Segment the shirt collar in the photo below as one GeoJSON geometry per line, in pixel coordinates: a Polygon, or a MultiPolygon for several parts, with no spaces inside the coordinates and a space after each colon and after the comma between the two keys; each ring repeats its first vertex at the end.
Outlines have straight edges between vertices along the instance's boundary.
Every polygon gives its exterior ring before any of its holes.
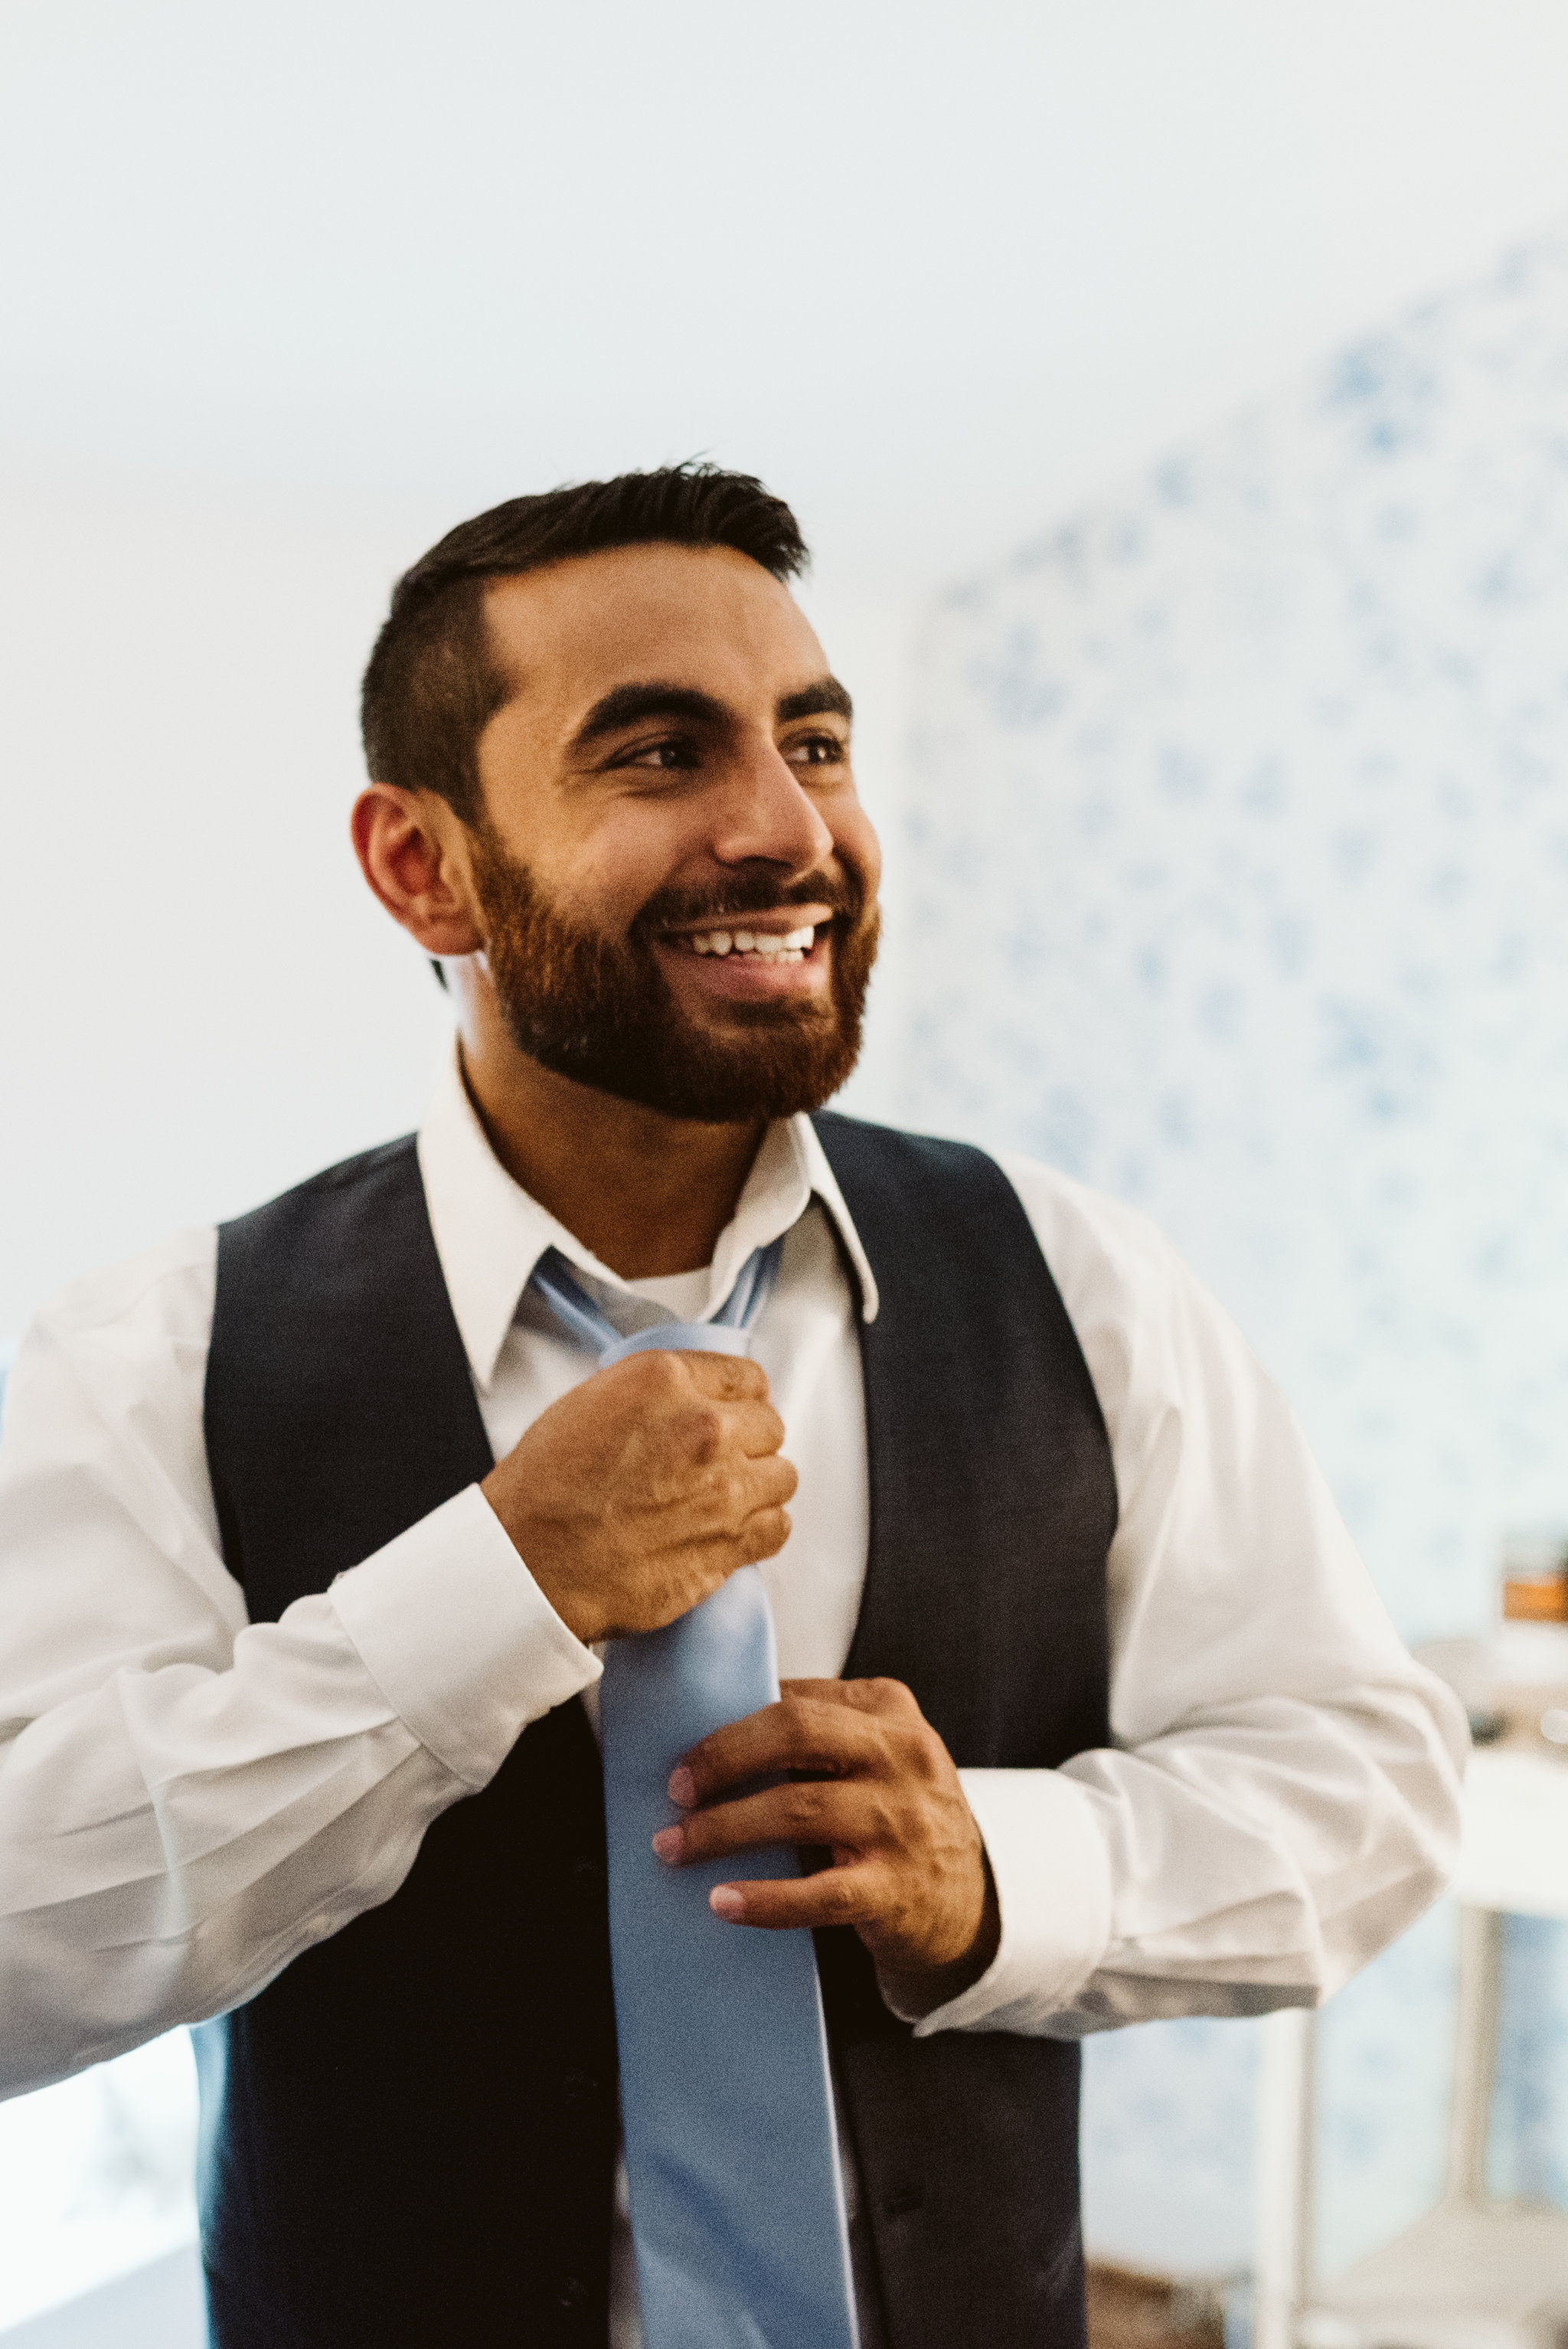
{"type": "MultiPolygon", "coordinates": [[[[624,1290],[629,1288],[510,1176],[496,1158],[469,1098],[453,1049],[418,1138],[418,1159],[434,1237],[458,1326],[477,1386],[487,1392],[521,1297],[541,1256],[551,1247],[598,1283],[624,1290]]],[[[815,1195],[831,1217],[858,1280],[863,1319],[874,1320],[879,1302],[875,1278],[810,1117],[799,1115],[769,1125],[730,1222],[721,1233],[713,1257],[708,1301],[701,1319],[718,1309],[750,1253],[792,1227],[815,1195]]]]}

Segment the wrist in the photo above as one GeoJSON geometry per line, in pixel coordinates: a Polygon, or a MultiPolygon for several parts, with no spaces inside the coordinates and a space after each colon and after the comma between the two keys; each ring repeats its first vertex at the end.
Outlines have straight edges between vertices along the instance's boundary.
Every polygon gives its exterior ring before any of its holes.
{"type": "Polygon", "coordinates": [[[530,1516],[503,1461],[482,1480],[480,1489],[542,1597],[574,1639],[589,1648],[607,1635],[592,1594],[583,1591],[559,1572],[546,1528],[530,1516]]]}
{"type": "Polygon", "coordinates": [[[904,2021],[919,2021],[963,1994],[981,1979],[994,1962],[1000,1946],[1000,1907],[988,1857],[982,1848],[984,1890],[978,1925],[962,1955],[949,1961],[913,1966],[879,1959],[876,1967],[879,1989],[886,2005],[904,2021]]]}

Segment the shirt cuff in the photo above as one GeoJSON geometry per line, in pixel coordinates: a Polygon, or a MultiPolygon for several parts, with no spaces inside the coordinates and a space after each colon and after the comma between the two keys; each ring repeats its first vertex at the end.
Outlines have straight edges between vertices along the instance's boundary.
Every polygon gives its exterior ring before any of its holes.
{"type": "Polygon", "coordinates": [[[328,1594],[340,1620],[376,1682],[415,1736],[451,1772],[475,1790],[487,1784],[526,1726],[600,1679],[603,1667],[550,1606],[477,1484],[454,1496],[332,1584],[328,1594]]]}
{"type": "Polygon", "coordinates": [[[1067,2008],[1101,1960],[1109,1942],[1111,1917],[1110,1863],[1089,1796],[1078,1784],[1054,1770],[970,1770],[958,1776],[983,1837],[998,1899],[1001,1940],[991,1966],[970,1988],[915,2023],[916,2038],[953,2030],[1038,2033],[1048,2020],[1067,2008]]]}

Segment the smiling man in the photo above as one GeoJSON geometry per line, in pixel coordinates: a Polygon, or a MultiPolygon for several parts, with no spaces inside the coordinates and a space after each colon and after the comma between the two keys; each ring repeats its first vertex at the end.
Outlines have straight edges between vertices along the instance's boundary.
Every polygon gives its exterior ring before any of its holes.
{"type": "Polygon", "coordinates": [[[0,1982],[6,2087],[38,2085],[184,2021],[201,2024],[203,2248],[217,2349],[635,2343],[655,2349],[926,2349],[1081,2343],[1077,2039],[1150,2016],[1315,2004],[1422,1910],[1451,1864],[1463,1721],[1394,1637],[1287,1411],[1226,1319],[1140,1216],[1041,1167],[820,1113],[854,1065],[877,937],[878,844],[852,782],[850,702],[788,586],[805,555],[789,512],[747,477],[684,468],[517,500],[454,530],[400,582],[364,686],[369,782],[353,818],[365,877],[450,989],[458,1044],[424,1127],[246,1216],[79,1283],[42,1314],[20,1352],[0,1461],[0,1982]]]}

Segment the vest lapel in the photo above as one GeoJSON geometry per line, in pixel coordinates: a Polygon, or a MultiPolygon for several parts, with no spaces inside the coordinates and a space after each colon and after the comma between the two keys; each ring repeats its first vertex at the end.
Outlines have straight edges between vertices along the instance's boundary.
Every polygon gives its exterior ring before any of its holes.
{"type": "Polygon", "coordinates": [[[1076,1335],[1016,1194],[995,1162],[972,1148],[895,1133],[828,1113],[814,1123],[880,1287],[878,1319],[861,1326],[871,1490],[871,1531],[866,1583],[845,1677],[890,1676],[906,1682],[961,1765],[1046,1767],[1109,1740],[1105,1558],[1117,1517],[1116,1492],[1099,1407],[1076,1335]]]}

